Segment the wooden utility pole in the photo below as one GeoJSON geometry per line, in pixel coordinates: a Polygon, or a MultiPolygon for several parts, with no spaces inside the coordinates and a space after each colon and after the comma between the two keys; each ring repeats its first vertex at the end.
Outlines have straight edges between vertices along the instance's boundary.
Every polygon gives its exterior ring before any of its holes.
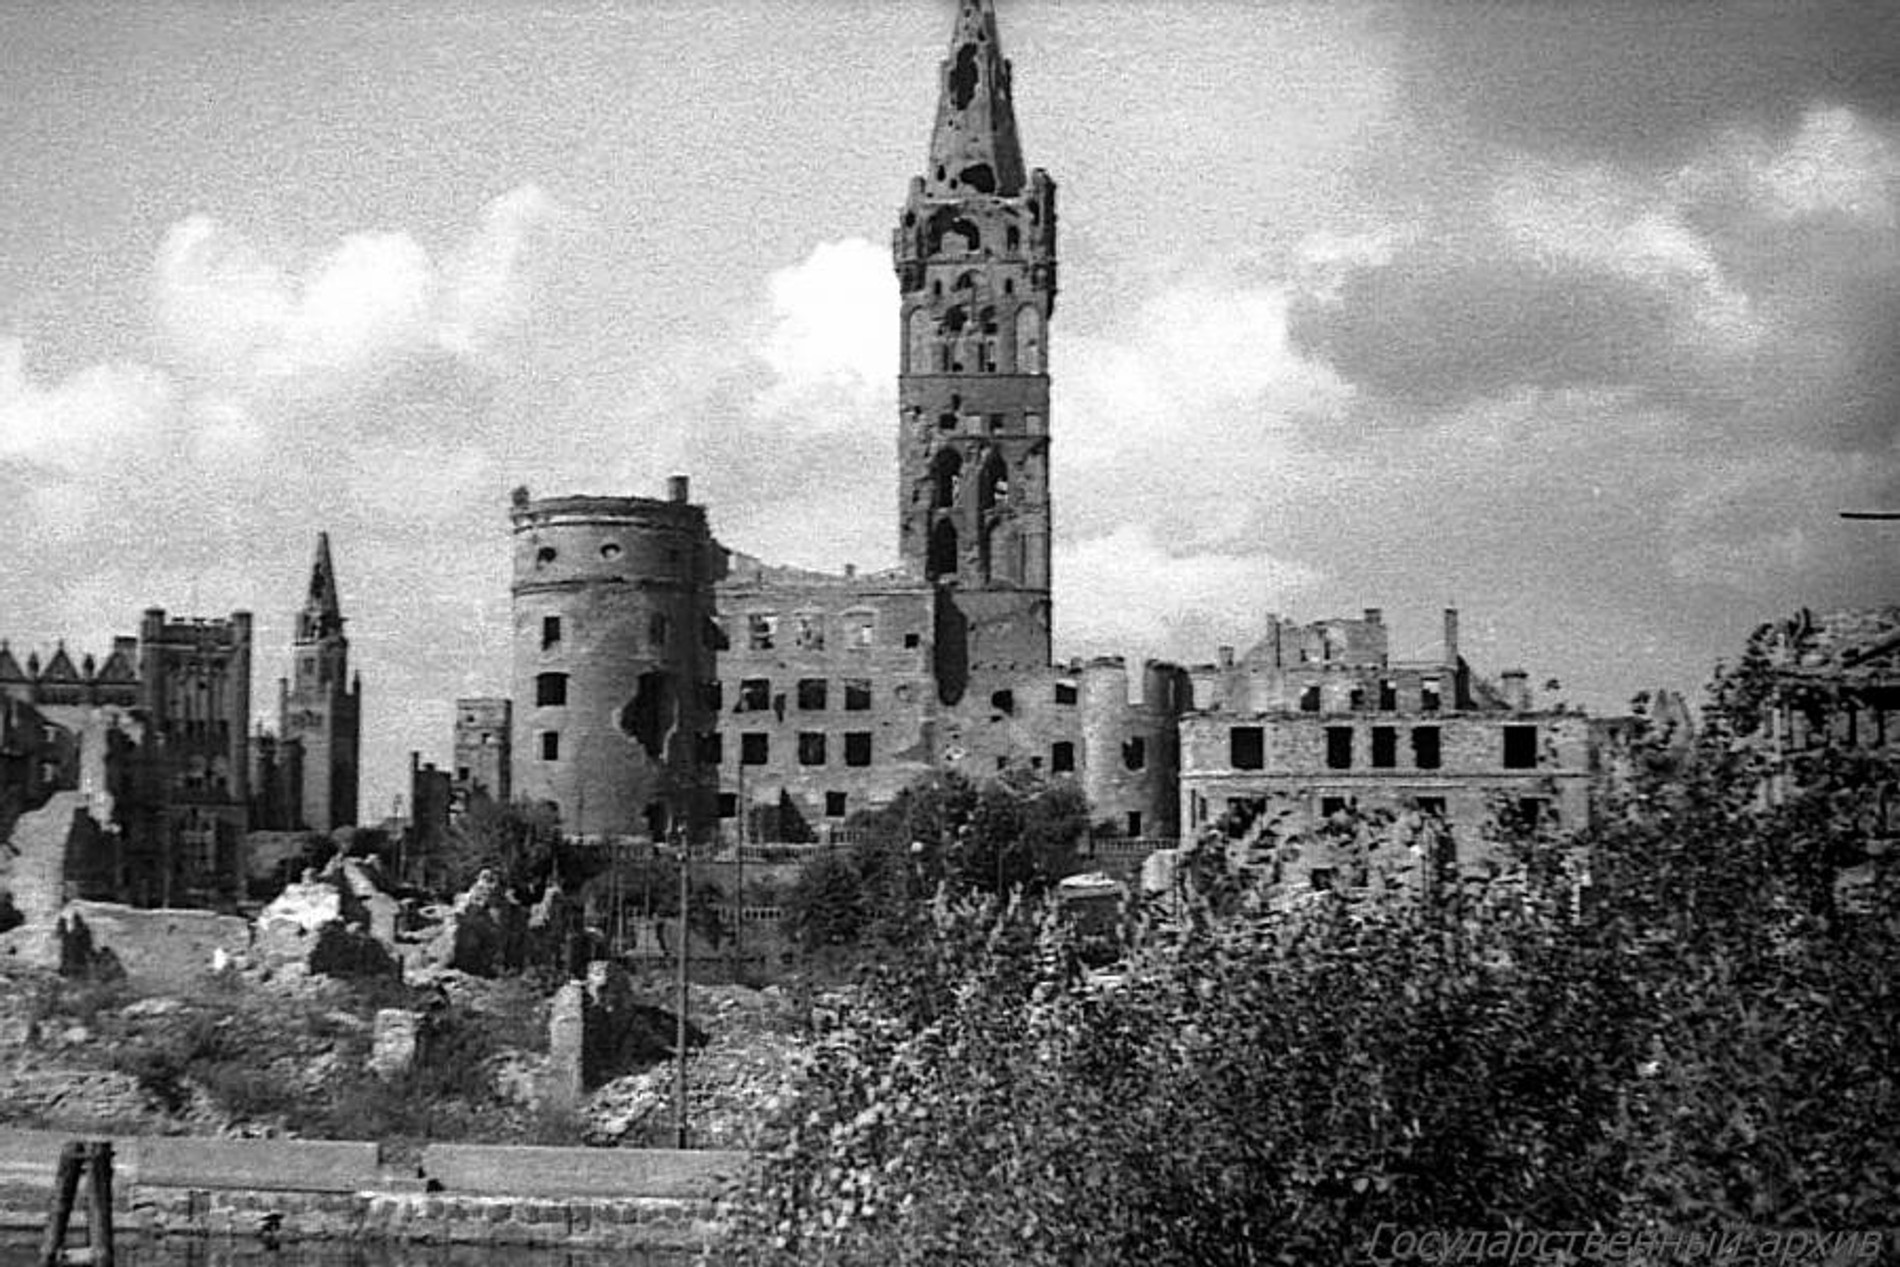
{"type": "Polygon", "coordinates": [[[62,1147],[49,1213],[39,1255],[39,1267],[55,1267],[82,1262],[98,1267],[114,1267],[115,1255],[112,1201],[112,1143],[100,1141],[71,1141],[62,1147]],[[65,1243],[82,1176],[86,1177],[88,1248],[75,1254],[67,1251],[65,1243]]]}
{"type": "Polygon", "coordinates": [[[690,844],[682,827],[675,826],[673,832],[678,854],[679,872],[678,953],[675,1092],[676,1106],[676,1147],[686,1149],[688,1136],[687,1113],[686,1053],[688,1019],[688,932],[687,907],[689,899],[688,870],[690,844]]]}

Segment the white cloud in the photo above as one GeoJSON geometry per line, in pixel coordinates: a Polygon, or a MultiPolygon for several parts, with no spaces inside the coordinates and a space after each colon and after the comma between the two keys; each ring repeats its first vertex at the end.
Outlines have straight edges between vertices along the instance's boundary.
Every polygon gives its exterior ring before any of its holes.
{"type": "Polygon", "coordinates": [[[1148,525],[1128,524],[1106,535],[1058,545],[1052,565],[1059,597],[1056,608],[1058,654],[1151,653],[1166,657],[1205,658],[1217,639],[1255,628],[1266,610],[1295,605],[1290,597],[1322,580],[1319,570],[1261,553],[1171,554],[1148,525]]]}
{"type": "Polygon", "coordinates": [[[198,214],[174,225],[161,244],[154,270],[154,309],[163,346],[192,377],[260,397],[312,398],[364,389],[408,359],[441,351],[493,368],[494,352],[521,323],[534,300],[529,264],[535,234],[557,214],[553,202],[535,186],[521,186],[485,207],[480,225],[446,263],[437,262],[409,232],[352,233],[302,270],[270,258],[237,229],[198,214]]]}
{"type": "Polygon", "coordinates": [[[887,249],[861,238],[819,244],[803,262],[775,271],[771,276],[769,326],[756,349],[775,380],[758,395],[757,408],[765,413],[786,416],[810,431],[854,428],[872,410],[888,421],[895,420],[898,292],[887,249]]]}
{"type": "Polygon", "coordinates": [[[1519,159],[1503,172],[1489,195],[1490,214],[1510,244],[1533,259],[1575,265],[1641,283],[1668,297],[1675,304],[1685,333],[1696,331],[1731,350],[1744,351],[1767,332],[1745,293],[1724,273],[1710,240],[1692,227],[1680,199],[1667,182],[1646,180],[1597,165],[1573,166],[1519,159]]]}

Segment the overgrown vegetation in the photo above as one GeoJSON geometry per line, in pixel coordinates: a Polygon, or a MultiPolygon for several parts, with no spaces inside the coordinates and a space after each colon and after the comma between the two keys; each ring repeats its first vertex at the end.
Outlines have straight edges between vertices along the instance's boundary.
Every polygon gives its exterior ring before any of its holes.
{"type": "Polygon", "coordinates": [[[980,785],[953,773],[920,781],[901,791],[887,807],[854,816],[849,825],[857,839],[851,846],[817,853],[805,864],[784,902],[793,939],[808,952],[841,947],[885,947],[906,944],[918,929],[918,919],[930,895],[942,887],[958,893],[1020,893],[1035,899],[1077,868],[1077,850],[1088,831],[1087,801],[1072,784],[1048,784],[1027,770],[1013,770],[980,785]]]}
{"type": "Polygon", "coordinates": [[[1045,909],[970,892],[937,900],[905,955],[885,957],[815,1051],[771,1150],[733,1210],[735,1258],[760,1263],[1344,1263],[1372,1261],[1374,1228],[1705,1230],[1731,1225],[1865,1230],[1900,1224],[1900,999],[1891,968],[1900,952],[1900,889],[1872,807],[1895,786],[1893,763],[1823,745],[1791,761],[1784,803],[1767,804],[1761,670],[1747,662],[1716,680],[1707,724],[1692,749],[1655,730],[1636,736],[1630,795],[1582,839],[1592,882],[1580,892],[1549,841],[1524,840],[1515,867],[1484,887],[1406,889],[1372,902],[1334,892],[1282,911],[1247,889],[1149,930],[1109,979],[1084,972],[1071,928],[1045,909]]]}

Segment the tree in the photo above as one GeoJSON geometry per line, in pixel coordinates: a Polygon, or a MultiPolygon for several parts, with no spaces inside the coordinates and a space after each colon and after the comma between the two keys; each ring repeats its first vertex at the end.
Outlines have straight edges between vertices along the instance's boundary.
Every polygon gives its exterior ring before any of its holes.
{"type": "MultiPolygon", "coordinates": [[[[1112,984],[1082,972],[1073,931],[1050,910],[945,894],[928,908],[928,936],[875,966],[774,1127],[777,1141],[733,1208],[734,1256],[742,1262],[977,1263],[1002,1246],[1023,1263],[1344,1263],[1373,1261],[1375,1228],[1467,1228],[1505,1236],[1528,1228],[1712,1235],[1730,1226],[1885,1228],[1900,1214],[1900,993],[1890,967],[1900,953],[1900,883],[1880,868],[1856,902],[1813,903],[1830,851],[1869,842],[1868,798],[1893,774],[1839,762],[1827,778],[1802,782],[1780,807],[1760,804],[1757,766],[1724,724],[1687,750],[1639,722],[1635,750],[1670,743],[1670,762],[1636,760],[1628,797],[1574,843],[1591,859],[1586,897],[1547,845],[1528,833],[1501,877],[1448,903],[1405,889],[1375,900],[1333,891],[1287,909],[1245,890],[1201,919],[1173,923],[1130,952],[1112,984]]],[[[1012,805],[998,801],[970,818],[1007,818],[1012,805]]],[[[1575,1244],[1580,1262],[1610,1257],[1575,1244]]]]}
{"type": "MultiPolygon", "coordinates": [[[[564,857],[558,812],[551,805],[522,802],[507,803],[477,797],[459,821],[451,827],[445,842],[444,859],[448,886],[456,892],[467,888],[484,869],[492,871],[503,888],[525,903],[537,902],[556,871],[557,862],[566,861],[568,871],[578,870],[578,859],[564,857]]],[[[579,876],[563,876],[568,887],[578,887],[579,876]]]]}

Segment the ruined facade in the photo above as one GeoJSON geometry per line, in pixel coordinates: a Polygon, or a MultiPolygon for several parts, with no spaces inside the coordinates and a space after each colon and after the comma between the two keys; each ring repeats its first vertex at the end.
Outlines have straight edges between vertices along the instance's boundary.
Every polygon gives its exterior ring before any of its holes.
{"type": "Polygon", "coordinates": [[[690,503],[687,480],[674,476],[665,499],[580,496],[533,499],[521,488],[513,498],[513,789],[517,798],[555,804],[567,831],[580,837],[663,833],[676,823],[703,833],[717,808],[710,754],[716,645],[713,586],[725,573],[725,556],[710,536],[704,509],[690,503]]]}
{"type": "Polygon", "coordinates": [[[1045,171],[1026,169],[1014,115],[1011,76],[991,3],[960,4],[948,55],[940,65],[938,105],[924,172],[912,180],[892,238],[900,301],[897,525],[900,566],[894,573],[828,575],[739,558],[717,596],[727,644],[719,656],[721,814],[730,833],[741,800],[781,827],[821,828],[886,800],[921,775],[944,768],[982,780],[1013,764],[1083,785],[1102,824],[1138,835],[1173,833],[1177,820],[1174,716],[1185,702],[1184,684],[1170,665],[1052,664],[1049,329],[1057,292],[1055,184],[1045,171]]]}
{"type": "Polygon", "coordinates": [[[240,843],[249,827],[252,616],[242,610],[225,619],[168,619],[162,608],[144,612],[137,641],[142,731],[135,795],[121,807],[125,853],[120,898],[141,905],[218,905],[235,899],[245,885],[240,843]]]}
{"type": "Polygon", "coordinates": [[[1193,669],[1194,708],[1180,719],[1183,834],[1197,835],[1214,826],[1235,838],[1296,840],[1345,810],[1431,824],[1439,864],[1478,868],[1487,861],[1485,839],[1498,816],[1514,817],[1528,826],[1580,827],[1587,821],[1597,748],[1591,721],[1580,713],[1535,709],[1524,673],[1508,671],[1497,686],[1475,676],[1457,650],[1457,612],[1447,610],[1441,657],[1413,663],[1391,659],[1383,616],[1374,608],[1356,620],[1339,619],[1301,625],[1270,618],[1267,636],[1238,659],[1225,649],[1218,664],[1193,669]]]}
{"type": "Polygon", "coordinates": [[[724,836],[815,837],[935,770],[984,779],[1012,766],[1076,784],[1089,799],[1098,834],[1147,840],[1203,830],[1231,809],[1295,800],[1310,818],[1341,804],[1421,806],[1465,828],[1497,802],[1579,823],[1591,749],[1580,717],[1533,710],[1521,673],[1494,687],[1476,680],[1456,651],[1456,615],[1448,613],[1445,657],[1422,665],[1391,661],[1381,618],[1299,625],[1273,620],[1259,648],[1198,668],[1109,657],[1058,664],[1052,658],[1050,332],[1057,291],[1055,182],[1025,165],[992,0],[959,0],[924,171],[911,181],[892,239],[898,285],[897,569],[873,574],[814,572],[736,554],[714,590],[715,637],[689,648],[648,644],[652,598],[679,584],[664,560],[598,559],[612,532],[653,513],[640,499],[563,498],[561,516],[516,506],[515,791],[559,803],[567,830],[582,835],[640,833],[644,813],[622,715],[648,673],[699,683],[701,710],[679,728],[702,729],[699,751],[724,836]]]}
{"type": "Polygon", "coordinates": [[[453,772],[451,778],[451,802],[454,812],[462,812],[473,799],[484,797],[504,804],[512,799],[512,700],[498,697],[470,697],[456,700],[453,736],[453,772]]]}

